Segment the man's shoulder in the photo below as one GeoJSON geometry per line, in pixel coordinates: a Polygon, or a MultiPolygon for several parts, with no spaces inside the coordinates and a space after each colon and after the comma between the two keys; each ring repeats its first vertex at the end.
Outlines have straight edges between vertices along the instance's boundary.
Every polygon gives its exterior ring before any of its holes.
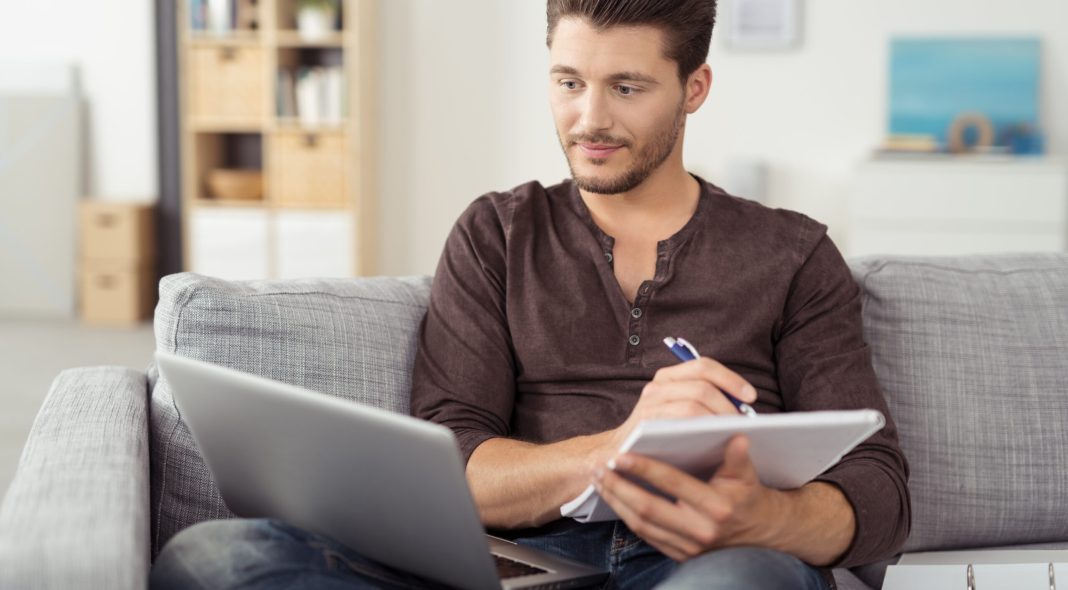
{"type": "Polygon", "coordinates": [[[712,201],[712,222],[724,224],[734,236],[746,236],[769,245],[774,245],[779,251],[792,250],[804,256],[827,234],[827,226],[803,213],[789,209],[772,207],[752,200],[736,196],[709,182],[703,181],[705,193],[712,201]]]}
{"type": "Polygon", "coordinates": [[[567,192],[571,190],[570,181],[564,181],[547,187],[535,179],[507,190],[488,192],[476,198],[461,215],[457,223],[461,226],[476,225],[483,226],[488,223],[498,226],[502,231],[508,233],[518,213],[525,219],[532,208],[546,208],[553,202],[566,197],[567,192]]]}

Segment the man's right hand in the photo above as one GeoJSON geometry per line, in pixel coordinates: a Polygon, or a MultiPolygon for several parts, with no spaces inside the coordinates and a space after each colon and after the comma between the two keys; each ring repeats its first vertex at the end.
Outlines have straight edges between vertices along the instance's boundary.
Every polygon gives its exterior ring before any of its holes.
{"type": "Polygon", "coordinates": [[[643,388],[638,402],[625,422],[610,432],[608,458],[612,457],[632,430],[641,422],[647,420],[685,418],[709,415],[729,415],[738,414],[738,409],[723,395],[725,390],[741,401],[751,404],[757,400],[756,389],[739,375],[715,360],[705,357],[685,362],[658,370],[653,379],[643,388]]]}

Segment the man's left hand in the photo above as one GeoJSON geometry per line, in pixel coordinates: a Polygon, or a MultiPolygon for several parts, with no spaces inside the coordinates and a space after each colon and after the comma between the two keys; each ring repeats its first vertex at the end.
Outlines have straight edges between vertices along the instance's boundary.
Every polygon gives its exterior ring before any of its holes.
{"type": "Polygon", "coordinates": [[[766,546],[776,537],[774,530],[778,524],[781,492],[763,486],[749,457],[749,441],[740,434],[728,442],[723,463],[708,482],[701,481],[665,463],[635,454],[626,454],[614,458],[614,469],[599,469],[595,475],[595,484],[600,495],[633,532],[674,560],[682,562],[713,549],[737,545],[766,546]],[[623,474],[638,478],[676,499],[674,502],[649,492],[626,478],[623,474]]]}

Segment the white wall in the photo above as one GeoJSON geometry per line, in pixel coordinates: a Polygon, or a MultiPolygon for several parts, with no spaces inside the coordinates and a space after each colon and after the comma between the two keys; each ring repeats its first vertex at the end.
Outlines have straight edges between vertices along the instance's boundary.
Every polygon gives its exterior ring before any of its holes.
{"type": "Polygon", "coordinates": [[[68,64],[76,65],[85,102],[85,191],[88,196],[130,200],[155,200],[158,184],[153,3],[147,0],[0,0],[0,62],[41,65],[68,64]]]}
{"type": "MultiPolygon", "coordinates": [[[[382,274],[432,273],[447,231],[464,207],[479,194],[536,179],[550,184],[567,176],[567,168],[554,136],[547,100],[544,0],[380,0],[381,147],[382,274]]],[[[689,123],[686,158],[691,169],[717,181],[731,156],[765,157],[771,167],[771,204],[798,209],[829,224],[834,237],[843,235],[846,212],[843,206],[852,167],[881,138],[884,126],[887,40],[894,33],[1036,33],[1045,39],[1044,114],[1051,151],[1068,153],[1068,3],[1064,0],[806,0],[804,43],[797,51],[765,54],[729,52],[715,39],[710,59],[716,78],[711,99],[689,123]]],[[[157,163],[152,2],[136,0],[0,0],[0,62],[66,62],[78,65],[87,106],[87,195],[137,200],[156,198],[157,163]]],[[[729,0],[724,0],[718,37],[729,14],[729,0]]]]}
{"type": "MultiPolygon", "coordinates": [[[[731,157],[752,156],[766,159],[771,168],[770,204],[800,210],[830,225],[832,237],[842,243],[847,232],[845,203],[852,167],[880,141],[885,128],[887,40],[895,34],[1038,34],[1045,40],[1044,109],[1048,146],[1056,153],[1068,152],[1068,2],[1059,0],[805,0],[804,43],[794,52],[742,53],[725,50],[717,32],[710,58],[715,77],[711,99],[689,122],[686,153],[689,168],[717,182],[731,157]]],[[[567,176],[567,168],[554,134],[546,97],[547,57],[543,0],[463,0],[388,0],[381,3],[381,190],[383,226],[382,274],[432,273],[448,230],[463,208],[478,195],[535,179],[549,184],[567,176]]],[[[720,33],[729,15],[729,0],[723,1],[720,33]]]]}

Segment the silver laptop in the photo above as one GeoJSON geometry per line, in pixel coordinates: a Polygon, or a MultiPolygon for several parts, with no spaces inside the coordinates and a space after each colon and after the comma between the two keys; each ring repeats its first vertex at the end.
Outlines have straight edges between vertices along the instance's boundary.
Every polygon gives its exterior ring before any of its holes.
{"type": "Polygon", "coordinates": [[[369,559],[448,585],[468,589],[567,588],[596,584],[607,576],[606,572],[485,534],[465,479],[461,456],[452,432],[446,427],[164,352],[155,353],[161,373],[170,384],[175,401],[219,487],[225,503],[235,514],[245,517],[271,517],[338,540],[369,559]]]}

